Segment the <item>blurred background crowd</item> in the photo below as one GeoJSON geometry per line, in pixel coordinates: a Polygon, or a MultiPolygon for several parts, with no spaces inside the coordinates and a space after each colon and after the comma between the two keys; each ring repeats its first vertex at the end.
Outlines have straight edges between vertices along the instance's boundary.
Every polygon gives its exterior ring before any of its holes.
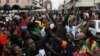
{"type": "Polygon", "coordinates": [[[32,13],[28,12],[15,12],[14,14],[0,15],[0,56],[100,56],[100,32],[97,32],[99,31],[100,27],[100,13],[97,11],[96,11],[94,7],[92,7],[86,10],[82,10],[76,11],[74,9],[74,5],[76,4],[73,4],[70,9],[69,8],[67,12],[55,11],[37,12],[32,13]],[[96,34],[91,30],[97,31],[96,33],[96,34]],[[96,28],[96,29],[98,28],[98,30],[96,30],[94,29],[96,28]],[[98,23],[98,24],[95,23],[99,22],[98,23]],[[96,27],[97,26],[97,28],[96,27]]]}

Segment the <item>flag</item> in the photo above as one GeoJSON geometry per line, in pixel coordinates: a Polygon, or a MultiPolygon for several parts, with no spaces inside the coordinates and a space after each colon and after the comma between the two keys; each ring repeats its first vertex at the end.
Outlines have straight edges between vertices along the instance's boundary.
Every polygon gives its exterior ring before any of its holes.
{"type": "Polygon", "coordinates": [[[86,39],[88,40],[86,40],[84,45],[87,46],[89,51],[92,51],[96,49],[97,47],[98,49],[99,43],[95,41],[95,40],[90,37],[88,38],[86,39]]]}
{"type": "Polygon", "coordinates": [[[7,35],[3,34],[1,34],[0,37],[0,42],[2,45],[6,45],[7,43],[7,35]]]}

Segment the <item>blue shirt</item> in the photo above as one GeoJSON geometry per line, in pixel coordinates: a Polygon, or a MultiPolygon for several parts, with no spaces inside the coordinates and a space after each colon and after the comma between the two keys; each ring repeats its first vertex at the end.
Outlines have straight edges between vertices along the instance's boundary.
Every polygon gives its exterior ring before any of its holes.
{"type": "Polygon", "coordinates": [[[73,54],[77,49],[78,48],[76,43],[74,43],[75,45],[74,47],[72,43],[68,43],[66,47],[66,56],[73,56],[73,54]]]}

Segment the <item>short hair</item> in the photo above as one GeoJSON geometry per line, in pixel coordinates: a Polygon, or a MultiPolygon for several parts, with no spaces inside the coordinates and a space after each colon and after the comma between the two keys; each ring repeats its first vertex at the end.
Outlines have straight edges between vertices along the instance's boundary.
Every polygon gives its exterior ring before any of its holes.
{"type": "Polygon", "coordinates": [[[29,43],[35,42],[33,39],[29,38],[27,39],[26,40],[26,45],[28,46],[29,43]]]}

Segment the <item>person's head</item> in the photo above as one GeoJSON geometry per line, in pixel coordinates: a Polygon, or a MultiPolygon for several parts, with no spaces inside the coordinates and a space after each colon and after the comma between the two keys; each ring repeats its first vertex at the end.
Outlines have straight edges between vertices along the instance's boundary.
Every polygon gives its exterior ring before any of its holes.
{"type": "Polygon", "coordinates": [[[74,35],[71,33],[66,33],[66,38],[68,41],[69,42],[73,42],[74,40],[74,35]]]}
{"type": "Polygon", "coordinates": [[[21,12],[21,15],[23,19],[26,19],[26,13],[25,12],[21,12]]]}
{"type": "Polygon", "coordinates": [[[62,25],[62,20],[60,16],[57,16],[55,20],[55,24],[59,26],[62,25]]]}
{"type": "Polygon", "coordinates": [[[43,16],[42,18],[42,22],[46,23],[47,19],[46,16],[43,16]]]}
{"type": "Polygon", "coordinates": [[[69,20],[69,26],[72,27],[73,25],[73,20],[69,20]]]}
{"type": "Polygon", "coordinates": [[[29,38],[28,40],[27,38],[27,44],[28,48],[34,51],[36,50],[36,45],[34,40],[29,38]]]}
{"type": "Polygon", "coordinates": [[[68,23],[71,28],[74,24],[73,25],[74,21],[75,17],[76,19],[75,15],[70,15],[68,19],[68,23]]]}
{"type": "Polygon", "coordinates": [[[93,12],[95,11],[95,7],[90,7],[90,11],[93,12]]]}
{"type": "Polygon", "coordinates": [[[16,46],[15,44],[14,48],[13,52],[14,50],[14,55],[18,55],[22,56],[23,54],[22,48],[20,48],[17,44],[16,46]]]}

